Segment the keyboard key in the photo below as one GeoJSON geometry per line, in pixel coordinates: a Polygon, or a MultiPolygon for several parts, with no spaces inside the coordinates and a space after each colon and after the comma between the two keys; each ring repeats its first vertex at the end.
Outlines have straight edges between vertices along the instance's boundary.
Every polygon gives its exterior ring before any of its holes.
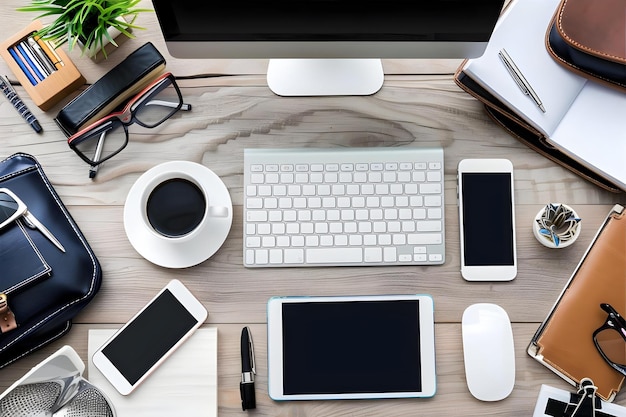
{"type": "Polygon", "coordinates": [[[433,233],[428,234],[408,234],[408,243],[410,244],[421,245],[438,244],[442,243],[442,235],[433,233]]]}
{"type": "Polygon", "coordinates": [[[351,263],[358,263],[363,262],[363,252],[361,248],[315,248],[306,250],[306,259],[308,263],[315,264],[351,263]]]}
{"type": "Polygon", "coordinates": [[[429,232],[440,231],[442,230],[442,226],[440,221],[418,221],[416,227],[417,231],[424,232],[429,232]]]}
{"type": "Polygon", "coordinates": [[[383,258],[382,253],[382,248],[381,248],[375,247],[377,248],[365,248],[364,251],[364,261],[367,262],[382,262],[383,258]]]}
{"type": "Polygon", "coordinates": [[[285,249],[283,254],[284,258],[284,262],[287,264],[299,264],[304,263],[304,250],[302,249],[285,249]]]}
{"type": "Polygon", "coordinates": [[[420,184],[419,190],[420,189],[420,194],[441,194],[441,184],[437,183],[427,183],[423,184],[420,184]]]}
{"type": "Polygon", "coordinates": [[[263,199],[261,198],[247,198],[246,201],[246,207],[249,209],[259,209],[263,207],[263,199]]]}
{"type": "Polygon", "coordinates": [[[383,258],[384,262],[396,262],[397,258],[397,251],[395,247],[387,247],[383,249],[383,258]]]}
{"type": "Polygon", "coordinates": [[[269,214],[265,211],[254,211],[248,210],[247,213],[247,221],[252,222],[263,222],[267,221],[268,215],[269,214]]]}
{"type": "Polygon", "coordinates": [[[279,249],[274,249],[269,251],[269,263],[272,264],[279,264],[283,263],[283,251],[279,249]]]}

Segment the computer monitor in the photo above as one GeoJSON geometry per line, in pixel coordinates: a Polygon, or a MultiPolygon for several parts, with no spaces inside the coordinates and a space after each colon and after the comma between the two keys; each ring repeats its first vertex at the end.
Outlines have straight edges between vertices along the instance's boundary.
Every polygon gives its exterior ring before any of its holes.
{"type": "Polygon", "coordinates": [[[506,0],[219,0],[152,0],[167,47],[171,55],[178,58],[270,58],[267,77],[269,87],[278,95],[355,95],[375,93],[382,86],[384,75],[380,58],[470,58],[480,56],[484,50],[506,0]]]}

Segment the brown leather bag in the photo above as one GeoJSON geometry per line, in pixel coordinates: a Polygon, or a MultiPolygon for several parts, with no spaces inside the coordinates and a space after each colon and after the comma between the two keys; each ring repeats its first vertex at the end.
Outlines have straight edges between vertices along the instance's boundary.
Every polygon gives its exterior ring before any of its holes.
{"type": "Polygon", "coordinates": [[[578,74],[626,91],[626,0],[603,0],[599,1],[581,0],[562,0],[546,35],[546,45],[549,52],[556,61],[578,74]]]}

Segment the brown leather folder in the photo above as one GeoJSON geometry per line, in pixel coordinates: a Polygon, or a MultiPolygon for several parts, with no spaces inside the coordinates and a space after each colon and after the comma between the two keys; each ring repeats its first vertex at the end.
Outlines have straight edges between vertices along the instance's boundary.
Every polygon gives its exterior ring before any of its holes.
{"type": "Polygon", "coordinates": [[[626,315],[626,213],[623,206],[615,205],[600,228],[547,317],[537,331],[527,349],[528,354],[569,382],[577,385],[585,377],[591,378],[598,388],[597,395],[611,402],[622,387],[625,377],[608,365],[597,350],[592,337],[593,332],[605,323],[607,315],[600,307],[600,303],[609,303],[623,315],[626,315]]]}

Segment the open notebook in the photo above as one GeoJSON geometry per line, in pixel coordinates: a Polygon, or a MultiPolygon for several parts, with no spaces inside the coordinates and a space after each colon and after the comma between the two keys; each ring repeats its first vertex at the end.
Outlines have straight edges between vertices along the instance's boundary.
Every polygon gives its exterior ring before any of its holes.
{"type": "Polygon", "coordinates": [[[89,330],[88,353],[89,359],[88,380],[107,395],[116,410],[117,417],[169,417],[176,416],[213,417],[217,416],[217,328],[200,328],[187,340],[133,392],[127,396],[120,395],[94,365],[91,359],[96,349],[112,336],[116,330],[102,329],[93,329],[89,330]]]}
{"type": "Polygon", "coordinates": [[[546,49],[545,36],[560,0],[514,0],[501,16],[483,57],[467,60],[461,71],[498,99],[509,111],[525,121],[543,135],[548,143],[575,160],[622,188],[626,191],[626,165],[624,159],[626,148],[626,94],[579,76],[556,63],[546,49]],[[529,96],[524,95],[505,67],[498,54],[502,47],[506,49],[541,100],[546,110],[545,114],[529,96]]]}

